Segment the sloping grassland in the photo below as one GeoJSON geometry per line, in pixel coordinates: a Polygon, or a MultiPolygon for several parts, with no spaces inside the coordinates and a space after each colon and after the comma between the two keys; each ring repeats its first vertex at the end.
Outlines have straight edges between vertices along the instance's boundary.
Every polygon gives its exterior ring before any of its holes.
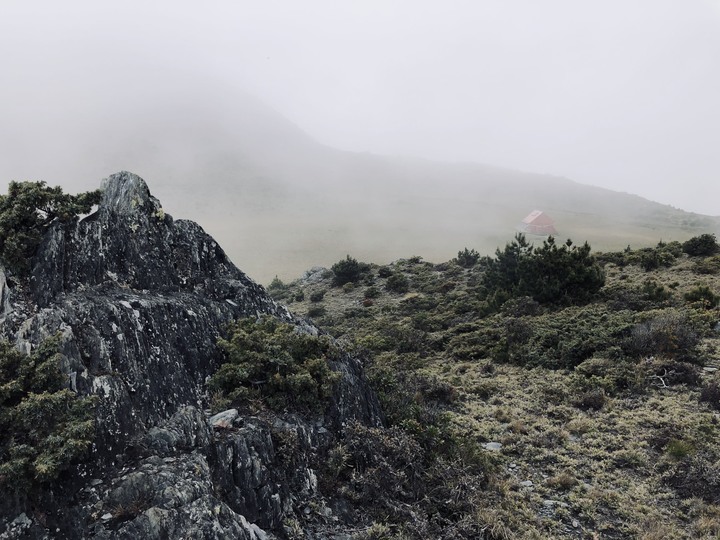
{"type": "Polygon", "coordinates": [[[467,249],[447,263],[433,264],[414,256],[383,266],[362,264],[349,257],[328,270],[316,269],[289,285],[276,280],[268,287],[273,295],[300,315],[307,315],[349,347],[363,353],[371,379],[384,404],[389,429],[382,434],[348,433],[331,454],[320,487],[368,514],[368,528],[357,533],[357,538],[636,538],[640,539],[717,538],[720,534],[720,365],[720,318],[717,305],[720,292],[720,260],[713,247],[661,242],[656,248],[591,255],[584,262],[601,268],[604,285],[586,298],[567,296],[550,301],[525,284],[503,285],[489,278],[509,250],[486,259],[467,249]]]}

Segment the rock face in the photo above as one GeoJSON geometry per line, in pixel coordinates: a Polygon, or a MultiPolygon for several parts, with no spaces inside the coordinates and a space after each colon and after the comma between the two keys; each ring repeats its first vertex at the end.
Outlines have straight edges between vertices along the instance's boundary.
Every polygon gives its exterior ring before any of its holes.
{"type": "Polygon", "coordinates": [[[217,243],[196,224],[167,216],[142,179],[124,171],[103,181],[103,200],[95,213],[73,224],[55,223],[46,234],[33,262],[32,276],[28,285],[6,283],[5,274],[0,271],[0,331],[27,352],[47,337],[59,333],[62,337],[61,353],[69,387],[82,395],[98,395],[97,432],[93,462],[78,467],[68,478],[48,488],[47,505],[42,511],[27,502],[0,495],[0,537],[61,538],[233,538],[262,539],[282,535],[282,524],[317,487],[311,464],[341,424],[354,420],[377,426],[381,417],[376,399],[367,386],[359,362],[346,354],[334,360],[332,367],[342,375],[326,417],[309,422],[295,417],[245,417],[232,412],[208,422],[205,380],[217,367],[216,340],[226,323],[238,317],[268,315],[296,324],[300,331],[316,333],[317,329],[297,319],[234,266],[217,243]],[[292,460],[287,449],[277,447],[292,439],[292,460]]]}

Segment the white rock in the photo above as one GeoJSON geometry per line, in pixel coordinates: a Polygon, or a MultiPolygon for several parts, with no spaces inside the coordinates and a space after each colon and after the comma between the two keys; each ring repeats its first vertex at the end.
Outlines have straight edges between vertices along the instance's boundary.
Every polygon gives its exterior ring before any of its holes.
{"type": "Polygon", "coordinates": [[[32,522],[28,516],[24,513],[22,513],[16,517],[13,521],[12,523],[15,525],[29,527],[32,523],[32,522]]]}
{"type": "Polygon", "coordinates": [[[219,413],[213,416],[209,419],[209,423],[215,428],[224,428],[226,429],[232,427],[233,421],[237,418],[239,414],[237,409],[230,409],[219,413]]]}

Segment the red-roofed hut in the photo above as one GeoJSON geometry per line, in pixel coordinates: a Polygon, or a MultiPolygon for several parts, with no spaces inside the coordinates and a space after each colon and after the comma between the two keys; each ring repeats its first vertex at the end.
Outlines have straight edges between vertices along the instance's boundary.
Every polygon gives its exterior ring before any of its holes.
{"type": "Polygon", "coordinates": [[[556,235],[557,231],[554,225],[554,221],[545,213],[539,210],[535,210],[525,217],[517,228],[522,232],[535,235],[545,236],[556,235]]]}

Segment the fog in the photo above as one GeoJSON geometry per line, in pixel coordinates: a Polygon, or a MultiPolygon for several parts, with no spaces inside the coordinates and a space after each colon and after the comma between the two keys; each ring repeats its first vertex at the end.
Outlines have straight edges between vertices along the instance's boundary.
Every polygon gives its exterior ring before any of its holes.
{"type": "MultiPolygon", "coordinates": [[[[583,2],[569,0],[425,1],[239,1],[67,2],[3,0],[0,4],[0,147],[0,182],[39,178],[71,190],[95,188],[100,178],[124,168],[145,176],[157,196],[184,211],[182,195],[192,196],[199,215],[213,215],[205,190],[242,192],[249,198],[238,212],[257,217],[258,235],[267,234],[272,212],[290,212],[291,200],[318,201],[327,185],[348,178],[363,182],[336,154],[323,153],[320,146],[355,152],[462,163],[470,162],[568,178],[579,182],[635,194],[678,208],[711,215],[720,215],[720,0],[654,0],[583,2]],[[240,174],[245,180],[242,189],[232,183],[240,174]]],[[[343,211],[338,209],[337,222],[323,224],[322,230],[343,229],[343,211]]],[[[357,167],[370,176],[379,165],[360,160],[357,167]]],[[[216,229],[230,230],[237,216],[228,214],[216,229]]],[[[406,173],[409,184],[418,174],[406,173]]]]}

